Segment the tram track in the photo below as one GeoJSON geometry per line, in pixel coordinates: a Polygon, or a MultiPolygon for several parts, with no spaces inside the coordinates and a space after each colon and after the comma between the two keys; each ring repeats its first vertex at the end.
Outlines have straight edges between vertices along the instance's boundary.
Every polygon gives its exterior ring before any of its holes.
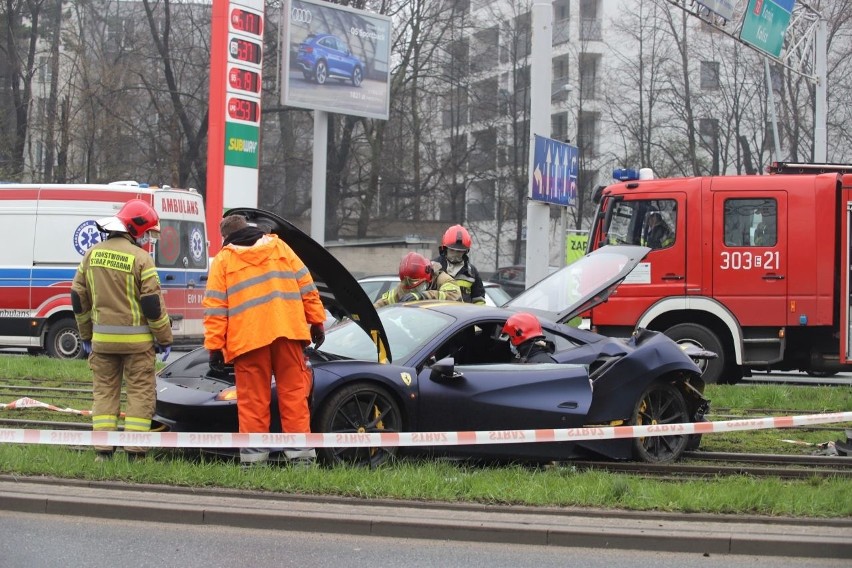
{"type": "MultiPolygon", "coordinates": [[[[663,464],[632,462],[577,460],[559,462],[561,466],[572,467],[579,471],[602,471],[676,480],[680,479],[734,476],[746,476],[759,478],[774,477],[785,479],[834,478],[852,479],[852,457],[828,456],[815,456],[694,451],[685,453],[679,462],[663,464]]],[[[29,419],[0,419],[0,427],[60,430],[90,430],[90,422],[52,421],[29,419]]]]}
{"type": "Polygon", "coordinates": [[[834,477],[852,479],[852,457],[824,456],[808,456],[715,452],[686,452],[677,463],[657,464],[633,462],[589,461],[582,460],[566,462],[580,470],[592,470],[625,473],[658,478],[674,479],[737,476],[744,476],[764,478],[775,477],[786,479],[801,479],[834,477]]]}

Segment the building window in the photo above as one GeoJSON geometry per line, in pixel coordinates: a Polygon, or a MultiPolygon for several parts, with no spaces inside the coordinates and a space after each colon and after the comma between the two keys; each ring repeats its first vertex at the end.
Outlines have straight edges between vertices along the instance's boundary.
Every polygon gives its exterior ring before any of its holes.
{"type": "Polygon", "coordinates": [[[755,199],[729,199],[725,201],[724,210],[724,224],[725,230],[724,237],[725,245],[729,247],[758,247],[762,246],[771,247],[777,245],[777,203],[775,199],[767,198],[759,198],[755,199]]]}
{"type": "Polygon", "coordinates": [[[470,221],[487,221],[494,220],[495,216],[495,182],[492,180],[480,180],[472,183],[468,191],[467,218],[470,221]]]}
{"type": "Polygon", "coordinates": [[[474,84],[471,91],[471,101],[470,116],[471,122],[487,121],[494,120],[498,117],[500,109],[498,87],[498,78],[494,77],[474,84]]]}
{"type": "Polygon", "coordinates": [[[499,43],[499,30],[497,26],[474,33],[471,49],[471,72],[476,73],[490,70],[495,68],[498,62],[495,56],[499,43]]]}
{"type": "Polygon", "coordinates": [[[597,90],[596,88],[598,80],[598,70],[600,59],[600,54],[594,54],[582,53],[579,58],[580,76],[580,94],[583,99],[588,100],[593,100],[597,98],[597,90]]]}
{"type": "Polygon", "coordinates": [[[719,71],[719,63],[711,61],[702,61],[700,68],[700,85],[701,89],[710,90],[716,90],[720,88],[719,71]]]}
{"type": "Polygon", "coordinates": [[[718,119],[713,119],[704,118],[699,120],[699,135],[703,144],[708,147],[714,146],[718,136],[718,119]]]}
{"type": "Polygon", "coordinates": [[[569,22],[570,10],[569,0],[555,0],[553,7],[554,11],[553,32],[552,45],[557,45],[568,42],[571,39],[569,22]]]}
{"type": "Polygon", "coordinates": [[[599,14],[599,0],[581,0],[580,5],[580,40],[593,41],[598,41],[602,40],[602,23],[599,14]]]}
{"type": "Polygon", "coordinates": [[[492,171],[495,167],[496,161],[496,149],[497,145],[496,136],[496,131],[493,127],[488,129],[472,133],[472,144],[469,163],[471,171],[476,174],[492,171]]]}
{"type": "Polygon", "coordinates": [[[584,158],[594,158],[598,156],[598,129],[600,120],[599,113],[584,111],[580,113],[578,125],[578,146],[580,151],[584,158]]]}
{"type": "Polygon", "coordinates": [[[568,116],[566,112],[562,112],[551,115],[551,137],[556,140],[564,141],[568,140],[568,116]]]}

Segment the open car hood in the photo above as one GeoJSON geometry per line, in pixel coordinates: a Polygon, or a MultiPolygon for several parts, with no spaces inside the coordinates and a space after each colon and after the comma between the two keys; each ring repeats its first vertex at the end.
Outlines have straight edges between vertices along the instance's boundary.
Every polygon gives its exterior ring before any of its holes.
{"type": "Polygon", "coordinates": [[[277,235],[291,247],[309,269],[322,298],[325,308],[338,318],[345,316],[356,322],[368,335],[375,344],[379,362],[391,362],[391,354],[388,339],[381,321],[366,292],[346,268],[330,253],[321,245],[291,223],[272,213],[262,210],[250,208],[235,208],[229,210],[224,216],[237,214],[245,216],[249,223],[277,235]]]}
{"type": "Polygon", "coordinates": [[[608,245],[592,252],[541,280],[508,302],[504,307],[519,310],[530,310],[543,313],[549,319],[559,322],[565,322],[606,301],[620,284],[651,250],[650,247],[621,245],[615,246],[608,245]]]}

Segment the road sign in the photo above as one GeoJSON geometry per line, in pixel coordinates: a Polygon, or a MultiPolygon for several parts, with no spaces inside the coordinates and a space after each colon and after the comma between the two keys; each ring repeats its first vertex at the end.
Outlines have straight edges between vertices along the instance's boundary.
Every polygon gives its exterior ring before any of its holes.
{"type": "Polygon", "coordinates": [[[535,134],[534,163],[533,178],[531,199],[564,206],[576,206],[577,184],[579,165],[579,152],[577,147],[535,134]]]}
{"type": "Polygon", "coordinates": [[[703,6],[714,13],[728,21],[732,20],[734,14],[735,2],[734,0],[697,0],[697,3],[703,6]]]}
{"type": "Polygon", "coordinates": [[[795,0],[750,0],[745,14],[740,35],[740,39],[759,50],[778,58],[781,53],[783,45],[783,39],[790,22],[795,0]]]}

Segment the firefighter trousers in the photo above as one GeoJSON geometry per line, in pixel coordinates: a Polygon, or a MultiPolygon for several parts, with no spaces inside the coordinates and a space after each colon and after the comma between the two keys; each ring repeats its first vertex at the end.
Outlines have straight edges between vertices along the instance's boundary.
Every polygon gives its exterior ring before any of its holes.
{"type": "Polygon", "coordinates": [[[248,352],[236,357],[234,364],[238,397],[239,433],[266,433],[270,431],[271,377],[275,376],[277,388],[277,400],[281,423],[281,431],[285,433],[310,433],[310,420],[309,399],[312,383],[312,376],[306,364],[303,350],[305,342],[278,337],[272,344],[248,352]]]}
{"type": "MultiPolygon", "coordinates": [[[[123,377],[127,400],[125,414],[125,433],[149,432],[156,402],[155,356],[153,346],[145,352],[126,354],[92,353],[89,358],[89,365],[93,373],[93,401],[92,415],[94,431],[116,431],[120,412],[120,400],[123,377]]],[[[144,454],[147,448],[141,447],[126,446],[125,450],[131,453],[144,454]]],[[[114,450],[112,446],[95,445],[95,450],[99,452],[108,452],[114,450]]]]}

